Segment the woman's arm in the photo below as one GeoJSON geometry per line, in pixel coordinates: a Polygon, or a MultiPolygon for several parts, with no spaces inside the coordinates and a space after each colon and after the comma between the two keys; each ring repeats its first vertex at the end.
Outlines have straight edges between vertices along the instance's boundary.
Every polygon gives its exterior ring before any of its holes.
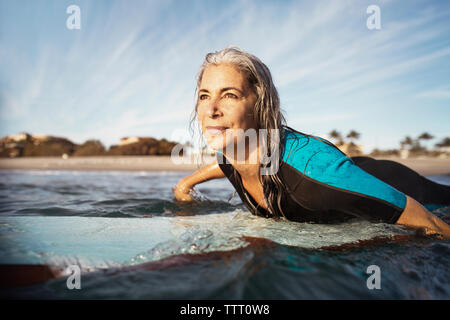
{"type": "Polygon", "coordinates": [[[418,202],[412,198],[407,195],[407,202],[405,208],[403,212],[395,224],[403,225],[424,231],[425,234],[439,234],[443,235],[446,239],[450,239],[450,226],[440,219],[432,214],[418,202]]]}
{"type": "Polygon", "coordinates": [[[173,189],[174,193],[176,199],[180,201],[194,201],[190,193],[190,192],[195,185],[213,179],[224,178],[225,176],[223,172],[218,165],[217,161],[214,162],[198,170],[191,175],[181,179],[178,183],[173,189]]]}

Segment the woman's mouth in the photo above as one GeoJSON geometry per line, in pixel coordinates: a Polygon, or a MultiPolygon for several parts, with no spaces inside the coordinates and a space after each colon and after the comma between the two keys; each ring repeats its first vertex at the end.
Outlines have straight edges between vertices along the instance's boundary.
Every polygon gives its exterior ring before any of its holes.
{"type": "Polygon", "coordinates": [[[226,131],[227,127],[221,126],[207,126],[206,129],[207,133],[213,136],[216,135],[220,135],[226,131]]]}

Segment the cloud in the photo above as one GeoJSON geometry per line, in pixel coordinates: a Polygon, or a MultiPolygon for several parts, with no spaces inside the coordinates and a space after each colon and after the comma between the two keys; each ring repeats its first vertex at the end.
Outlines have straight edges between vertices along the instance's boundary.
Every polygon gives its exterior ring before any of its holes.
{"type": "Polygon", "coordinates": [[[435,90],[429,90],[420,92],[414,96],[417,98],[430,99],[443,99],[445,100],[450,99],[450,89],[437,89],[435,90]]]}
{"type": "Polygon", "coordinates": [[[304,114],[296,118],[295,120],[291,121],[294,125],[302,126],[306,124],[310,125],[311,124],[333,123],[333,126],[335,121],[345,120],[357,118],[359,114],[353,113],[321,113],[319,114],[315,113],[313,114],[304,114]]]}

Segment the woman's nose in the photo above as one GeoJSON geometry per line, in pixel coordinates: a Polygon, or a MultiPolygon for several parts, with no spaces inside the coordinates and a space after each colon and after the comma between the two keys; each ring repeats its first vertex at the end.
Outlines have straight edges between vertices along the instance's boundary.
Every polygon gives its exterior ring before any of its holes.
{"type": "Polygon", "coordinates": [[[221,113],[219,105],[217,100],[212,100],[208,107],[207,113],[208,117],[213,118],[215,118],[220,117],[221,113]]]}

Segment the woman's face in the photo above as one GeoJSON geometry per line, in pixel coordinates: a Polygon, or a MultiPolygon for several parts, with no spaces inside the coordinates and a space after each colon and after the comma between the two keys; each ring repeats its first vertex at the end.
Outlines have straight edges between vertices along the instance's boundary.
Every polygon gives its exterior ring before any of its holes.
{"type": "Polygon", "coordinates": [[[203,75],[198,92],[197,113],[200,124],[209,146],[215,150],[223,150],[226,146],[237,142],[231,135],[225,133],[226,130],[236,132],[240,129],[245,131],[248,129],[257,129],[257,125],[253,115],[253,109],[257,98],[255,94],[249,86],[243,73],[237,70],[233,65],[224,63],[219,65],[210,65],[204,70],[203,75]]]}

